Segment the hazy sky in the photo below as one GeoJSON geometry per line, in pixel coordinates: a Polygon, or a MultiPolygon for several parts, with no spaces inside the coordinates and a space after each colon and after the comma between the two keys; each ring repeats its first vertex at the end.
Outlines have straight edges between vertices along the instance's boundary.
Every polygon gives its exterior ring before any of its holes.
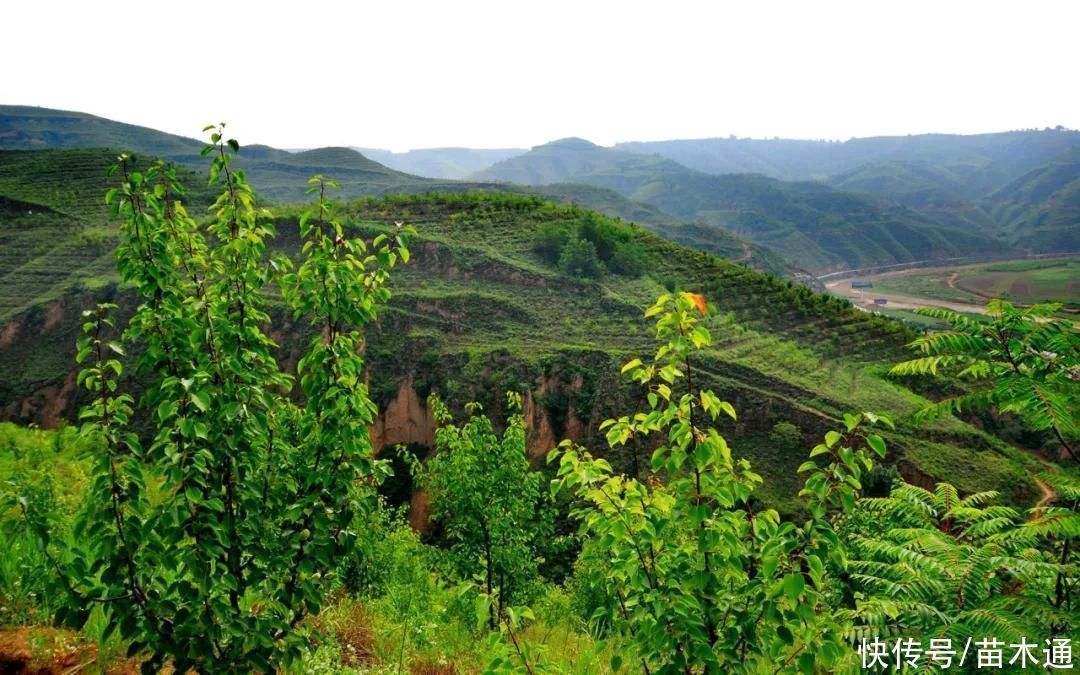
{"type": "Polygon", "coordinates": [[[1080,2],[917,0],[840,2],[690,1],[503,0],[498,2],[411,1],[117,2],[28,0],[5,3],[0,55],[0,102],[72,109],[196,137],[204,123],[226,119],[240,141],[287,147],[354,145],[402,149],[435,146],[526,147],[573,134],[607,145],[617,141],[726,136],[829,138],[938,131],[965,133],[1058,125],[1079,128],[1080,2]]]}

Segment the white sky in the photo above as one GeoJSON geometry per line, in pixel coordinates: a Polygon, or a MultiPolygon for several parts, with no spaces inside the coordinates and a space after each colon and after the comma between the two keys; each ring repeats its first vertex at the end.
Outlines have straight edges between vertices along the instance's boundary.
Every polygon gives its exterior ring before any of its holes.
{"type": "Polygon", "coordinates": [[[411,0],[162,2],[17,0],[5,3],[0,41],[0,102],[71,109],[196,137],[204,123],[225,120],[240,141],[286,147],[355,145],[396,149],[442,146],[527,147],[572,134],[598,142],[727,136],[829,138],[938,131],[966,133],[1059,125],[1080,128],[1080,37],[1080,2],[1031,0],[1004,2],[945,0],[778,1],[656,0],[645,2],[584,0],[421,1],[411,0]]]}

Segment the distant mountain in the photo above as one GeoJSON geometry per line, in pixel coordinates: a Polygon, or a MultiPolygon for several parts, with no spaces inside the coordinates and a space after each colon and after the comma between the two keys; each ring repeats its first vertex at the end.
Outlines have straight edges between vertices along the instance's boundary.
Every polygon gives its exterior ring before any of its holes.
{"type": "Polygon", "coordinates": [[[962,230],[966,232],[992,235],[997,228],[996,223],[976,201],[966,196],[963,183],[948,171],[923,162],[891,160],[868,163],[852,170],[831,177],[828,182],[835,187],[847,191],[862,192],[883,196],[917,211],[934,221],[948,227],[962,230]]]}
{"type": "Polygon", "coordinates": [[[646,202],[678,217],[695,221],[702,227],[723,228],[768,247],[809,270],[820,272],[1000,250],[1000,244],[983,234],[951,230],[913,210],[876,197],[845,192],[817,182],[788,183],[761,175],[743,174],[714,175],[696,171],[664,157],[601,147],[581,139],[571,137],[533,148],[529,153],[497,163],[473,178],[542,185],[555,181],[588,183],[614,189],[630,199],[646,202]]]}
{"type": "Polygon", "coordinates": [[[1075,146],[1054,159],[1037,166],[989,194],[979,198],[965,197],[962,182],[945,170],[919,162],[875,162],[833,177],[829,182],[839,188],[885,196],[911,208],[940,224],[967,232],[993,235],[1006,245],[1030,252],[1080,252],[1080,146],[1075,146]]]}
{"type": "Polygon", "coordinates": [[[455,180],[464,179],[474,173],[487,168],[495,163],[526,152],[526,149],[491,149],[445,148],[416,149],[401,153],[380,149],[355,147],[354,149],[368,157],[392,169],[424,177],[455,180]]]}
{"type": "Polygon", "coordinates": [[[921,162],[945,171],[956,179],[967,197],[980,197],[1001,187],[1023,174],[1053,159],[1069,148],[1080,144],[1080,132],[1060,128],[971,135],[930,134],[906,136],[859,138],[841,142],[777,139],[769,140],[722,138],[622,143],[614,147],[619,150],[659,155],[698,170],[716,174],[754,172],[785,180],[824,180],[867,164],[888,161],[921,162]]]}
{"type": "MultiPolygon", "coordinates": [[[[710,252],[789,279],[800,279],[814,286],[812,279],[773,252],[751,244],[729,233],[704,239],[690,235],[684,220],[669,214],[652,205],[633,201],[613,190],[596,186],[559,184],[540,187],[426,178],[393,170],[348,147],[322,148],[291,152],[257,144],[242,147],[236,161],[247,173],[262,198],[280,202],[302,202],[311,199],[305,192],[307,178],[318,173],[330,175],[341,184],[340,198],[373,197],[404,193],[461,192],[478,191],[529,195],[567,204],[574,204],[641,225],[710,252]]],[[[33,150],[103,148],[161,157],[195,170],[205,169],[205,161],[199,154],[204,142],[129,124],[120,123],[84,113],[23,106],[0,106],[0,156],[5,149],[33,150]]],[[[49,172],[64,164],[68,158],[41,158],[17,153],[0,157],[0,165],[19,171],[37,162],[49,172]]],[[[80,172],[93,155],[96,170],[104,171],[112,157],[109,152],[79,157],[80,172]]],[[[68,180],[72,176],[60,174],[39,180],[39,185],[48,185],[53,178],[68,180]]]]}
{"type": "Polygon", "coordinates": [[[984,201],[987,208],[1002,225],[1004,235],[1009,241],[1033,250],[1080,251],[1080,148],[1075,148],[1056,159],[1032,170],[987,197],[984,201]]]}
{"type": "Polygon", "coordinates": [[[95,147],[134,150],[172,161],[180,161],[193,157],[197,158],[203,144],[196,140],[167,133],[144,127],[119,122],[83,113],[27,106],[0,105],[0,147],[10,149],[82,148],[95,147]]]}
{"type": "MultiPolygon", "coordinates": [[[[108,148],[156,156],[195,169],[202,169],[206,162],[198,155],[205,143],[192,138],[186,138],[143,127],[113,121],[83,113],[19,106],[0,106],[0,148],[13,149],[80,148],[108,148]]],[[[263,145],[249,145],[237,156],[237,165],[245,169],[264,198],[279,201],[302,201],[307,199],[304,190],[307,178],[316,173],[330,173],[342,185],[342,195],[355,196],[386,194],[423,180],[385,167],[348,148],[323,148],[293,153],[263,145]]]]}

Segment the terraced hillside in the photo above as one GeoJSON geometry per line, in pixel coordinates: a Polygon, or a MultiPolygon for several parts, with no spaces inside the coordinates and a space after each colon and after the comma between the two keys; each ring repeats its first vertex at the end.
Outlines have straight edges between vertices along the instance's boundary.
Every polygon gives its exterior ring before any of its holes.
{"type": "Polygon", "coordinates": [[[614,189],[630,199],[649,203],[679,217],[732,232],[771,249],[810,271],[819,273],[847,269],[1000,250],[1002,244],[983,234],[946,227],[912,210],[877,197],[841,191],[819,183],[790,183],[754,174],[713,175],[695,171],[663,157],[599,147],[585,140],[570,138],[535,147],[529,153],[503,161],[474,176],[478,179],[541,185],[556,181],[580,182],[614,189]]]}
{"type": "MultiPolygon", "coordinates": [[[[699,366],[702,377],[737,407],[741,418],[729,430],[737,452],[749,456],[770,481],[766,498],[787,510],[795,509],[795,470],[805,450],[776,444],[769,434],[779,420],[796,421],[806,444],[822,433],[843,411],[869,409],[892,414],[901,424],[891,443],[902,470],[912,478],[946,477],[964,489],[998,488],[1021,501],[1036,493],[1023,468],[1027,458],[974,428],[952,420],[917,432],[909,420],[922,399],[880,376],[886,364],[902,357],[909,334],[902,325],[853,310],[848,304],[660,238],[650,233],[573,206],[557,205],[534,197],[482,194],[399,195],[349,202],[341,211],[349,225],[367,233],[394,229],[399,221],[416,226],[412,261],[394,278],[394,302],[368,334],[372,392],[383,413],[372,431],[381,447],[398,443],[431,444],[432,420],[422,401],[431,390],[458,404],[476,399],[495,411],[505,389],[526,391],[531,453],[540,455],[566,434],[602,447],[596,425],[605,417],[624,409],[636,394],[620,383],[619,366],[627,359],[655,348],[641,309],[667,288],[690,288],[704,293],[712,309],[709,322],[717,341],[699,366]],[[623,243],[639,253],[644,264],[639,270],[584,278],[565,273],[540,255],[536,244],[552,231],[601,233],[600,245],[623,243]]],[[[57,292],[27,302],[0,325],[0,410],[5,419],[50,425],[72,417],[80,401],[70,356],[82,309],[105,297],[130,302],[125,290],[104,270],[101,285],[64,284],[63,270],[52,268],[57,292]]],[[[288,254],[296,251],[297,206],[278,209],[276,250],[288,254]]],[[[304,332],[278,310],[274,332],[286,359],[295,357],[304,332]]],[[[617,462],[645,461],[629,453],[612,458],[617,462]]]]}
{"type": "MultiPolygon", "coordinates": [[[[115,160],[115,153],[96,150],[73,150],[69,151],[0,151],[0,322],[28,307],[56,299],[72,286],[102,287],[115,278],[115,263],[112,253],[115,231],[103,198],[106,172],[115,160]]],[[[203,179],[192,172],[181,172],[189,187],[187,198],[192,209],[204,209],[212,202],[203,179]]]]}

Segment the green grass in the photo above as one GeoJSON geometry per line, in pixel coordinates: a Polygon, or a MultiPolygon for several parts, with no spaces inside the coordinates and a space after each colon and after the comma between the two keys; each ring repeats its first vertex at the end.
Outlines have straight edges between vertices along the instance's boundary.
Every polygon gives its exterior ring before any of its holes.
{"type": "Polygon", "coordinates": [[[1011,265],[1002,263],[962,273],[956,282],[956,286],[982,297],[1003,297],[1022,304],[1050,301],[1056,301],[1080,306],[1080,258],[1052,261],[1042,261],[1038,267],[1025,261],[1011,265]]]}
{"type": "Polygon", "coordinates": [[[905,322],[919,329],[940,330],[944,329],[948,327],[947,323],[918,313],[910,310],[902,310],[883,308],[874,311],[884,316],[905,322]]]}
{"type": "Polygon", "coordinates": [[[44,580],[50,573],[48,562],[31,532],[24,526],[21,508],[13,500],[16,496],[25,499],[29,508],[52,514],[58,526],[56,533],[59,538],[65,536],[67,525],[81,502],[88,478],[88,467],[81,457],[83,446],[74,429],[68,428],[58,431],[28,429],[10,423],[0,422],[0,626],[46,621],[51,605],[44,580]]]}

